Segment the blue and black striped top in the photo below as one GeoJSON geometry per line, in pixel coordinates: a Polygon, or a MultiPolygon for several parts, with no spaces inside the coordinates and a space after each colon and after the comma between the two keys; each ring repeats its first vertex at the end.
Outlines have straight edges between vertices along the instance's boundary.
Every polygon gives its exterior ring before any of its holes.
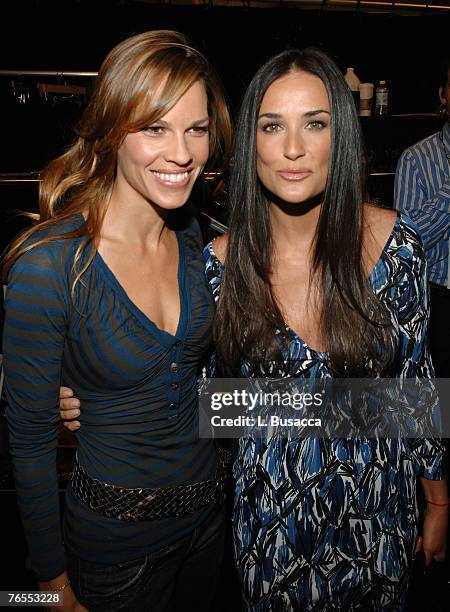
{"type": "MultiPolygon", "coordinates": [[[[55,462],[59,413],[59,387],[61,382],[73,388],[82,405],[81,427],[77,435],[79,461],[91,476],[104,482],[126,487],[169,487],[202,481],[213,477],[217,468],[212,440],[198,439],[197,406],[197,377],[201,361],[210,346],[213,301],[205,280],[201,251],[201,237],[196,221],[177,232],[179,255],[180,320],[175,337],[159,329],[133,304],[98,252],[76,288],[74,304],[70,296],[74,255],[81,239],[61,239],[35,247],[18,259],[9,275],[5,307],[4,353],[8,407],[7,412],[19,505],[29,546],[32,568],[40,579],[51,579],[66,569],[65,547],[82,558],[105,563],[114,563],[138,557],[183,537],[209,516],[213,509],[209,507],[181,518],[132,523],[106,518],[93,512],[75,498],[69,487],[66,496],[63,539],[61,535],[55,462]]],[[[71,231],[82,224],[83,218],[79,216],[57,228],[57,233],[71,231]]]]}
{"type": "Polygon", "coordinates": [[[448,282],[449,241],[450,237],[450,162],[447,158],[450,153],[450,122],[448,121],[440,132],[436,133],[410,147],[404,151],[397,165],[394,188],[394,201],[396,209],[405,213],[414,221],[420,232],[423,241],[428,263],[428,277],[430,281],[442,286],[447,286],[448,282]]]}

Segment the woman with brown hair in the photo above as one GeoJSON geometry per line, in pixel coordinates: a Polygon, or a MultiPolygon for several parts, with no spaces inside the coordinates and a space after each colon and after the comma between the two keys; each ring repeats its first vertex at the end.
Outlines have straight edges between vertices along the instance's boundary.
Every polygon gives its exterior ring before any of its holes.
{"type": "Polygon", "coordinates": [[[34,226],[15,241],[2,263],[7,282],[4,352],[8,419],[18,499],[30,553],[31,565],[43,590],[61,592],[65,598],[62,610],[124,610],[209,609],[223,555],[223,513],[220,507],[221,474],[212,440],[198,440],[196,381],[200,363],[210,344],[213,304],[204,276],[198,224],[180,213],[201,173],[226,161],[231,138],[230,118],[219,80],[203,56],[180,33],[155,30],[134,36],[118,44],[104,60],[72,148],[45,168],[40,189],[40,213],[34,226]],[[66,495],[63,530],[61,534],[56,471],[56,445],[60,381],[76,390],[84,406],[84,427],[79,431],[76,467],[66,495]]]}

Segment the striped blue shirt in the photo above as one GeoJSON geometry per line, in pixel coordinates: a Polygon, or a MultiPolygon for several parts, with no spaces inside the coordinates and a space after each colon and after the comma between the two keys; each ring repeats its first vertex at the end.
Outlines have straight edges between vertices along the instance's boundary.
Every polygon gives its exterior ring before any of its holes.
{"type": "Polygon", "coordinates": [[[394,190],[394,201],[396,209],[406,213],[415,223],[419,230],[423,241],[428,262],[428,277],[430,281],[442,286],[447,286],[449,254],[450,224],[450,163],[446,157],[450,152],[450,124],[448,120],[442,130],[428,137],[405,150],[399,160],[396,171],[394,190]]]}
{"type": "MultiPolygon", "coordinates": [[[[81,428],[77,434],[79,460],[89,474],[103,482],[129,488],[172,487],[207,480],[215,474],[217,462],[212,440],[198,439],[197,376],[202,358],[209,349],[214,305],[204,275],[199,228],[196,222],[177,232],[179,255],[180,320],[175,336],[161,330],[136,307],[98,253],[78,284],[73,305],[70,295],[73,258],[81,238],[60,239],[33,248],[19,258],[10,271],[5,304],[4,350],[8,419],[18,501],[30,552],[32,568],[40,579],[52,579],[66,569],[65,549],[86,560],[113,564],[142,556],[187,535],[216,510],[212,505],[183,517],[133,523],[108,518],[94,512],[76,498],[69,485],[66,495],[63,538],[60,523],[56,466],[59,386],[61,382],[73,388],[82,405],[81,428]]],[[[81,216],[57,228],[57,235],[76,229],[84,220],[81,216]]]]}

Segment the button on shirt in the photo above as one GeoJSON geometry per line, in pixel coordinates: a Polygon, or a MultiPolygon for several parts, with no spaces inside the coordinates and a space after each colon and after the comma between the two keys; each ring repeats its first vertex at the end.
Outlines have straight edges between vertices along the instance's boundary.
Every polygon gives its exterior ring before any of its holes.
{"type": "MultiPolygon", "coordinates": [[[[127,488],[154,488],[187,485],[214,477],[217,464],[212,440],[199,439],[197,378],[202,358],[210,348],[214,304],[205,279],[198,224],[194,223],[178,231],[179,261],[180,318],[176,334],[172,335],[158,328],[129,298],[98,252],[76,288],[75,306],[71,304],[70,293],[73,258],[81,239],[61,239],[33,248],[17,260],[10,273],[7,292],[4,343],[8,419],[11,430],[11,445],[16,475],[16,487],[33,569],[40,579],[51,579],[66,569],[65,547],[83,559],[111,564],[133,559],[160,548],[190,533],[214,511],[213,505],[183,517],[136,523],[107,518],[92,511],[76,497],[68,486],[64,517],[64,544],[60,530],[56,472],[56,458],[59,386],[61,381],[74,390],[82,405],[81,428],[77,433],[78,459],[89,475],[103,482],[127,488]]],[[[56,229],[57,233],[71,232],[84,221],[81,216],[56,229]]]]}
{"type": "Polygon", "coordinates": [[[428,137],[405,150],[400,158],[397,166],[394,189],[394,202],[397,209],[407,214],[415,223],[421,234],[428,262],[428,277],[430,281],[442,286],[448,286],[449,268],[450,210],[450,163],[447,157],[450,153],[450,123],[448,120],[441,131],[428,137]]]}

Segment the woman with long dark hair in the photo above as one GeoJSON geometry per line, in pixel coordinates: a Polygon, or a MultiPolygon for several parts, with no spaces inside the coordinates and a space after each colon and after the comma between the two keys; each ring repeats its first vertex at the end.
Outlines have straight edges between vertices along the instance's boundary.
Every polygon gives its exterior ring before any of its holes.
{"type": "MultiPolygon", "coordinates": [[[[332,377],[432,377],[433,372],[426,345],[428,315],[425,256],[418,233],[408,218],[364,203],[364,159],[359,123],[351,95],[338,67],[321,51],[286,51],[268,61],[256,74],[246,92],[237,125],[230,189],[230,233],[210,244],[205,251],[207,274],[216,299],[215,342],[219,368],[228,375],[252,377],[302,377],[326,379],[332,377]]],[[[287,436],[241,438],[234,470],[236,485],[233,519],[236,561],[246,602],[251,610],[404,610],[409,566],[414,550],[423,546],[428,561],[444,557],[447,520],[447,488],[441,470],[443,447],[437,440],[291,438],[287,436]],[[416,542],[417,532],[415,493],[418,474],[428,501],[422,541],[416,542]]]]}

